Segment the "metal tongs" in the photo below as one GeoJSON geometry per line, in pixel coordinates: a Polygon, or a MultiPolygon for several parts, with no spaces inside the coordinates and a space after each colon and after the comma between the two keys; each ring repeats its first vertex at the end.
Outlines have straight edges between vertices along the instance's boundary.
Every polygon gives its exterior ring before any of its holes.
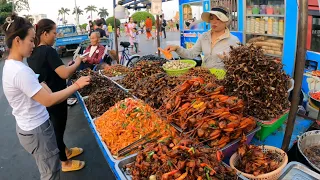
{"type": "Polygon", "coordinates": [[[153,130],[153,131],[147,134],[138,140],[123,148],[118,151],[118,156],[122,156],[127,154],[134,150],[135,150],[140,146],[142,146],[148,143],[155,141],[161,137],[161,135],[156,137],[152,139],[148,138],[156,132],[156,130],[153,130]],[[139,143],[144,142],[141,144],[139,143]],[[145,142],[142,141],[146,140],[145,141],[145,142]]]}

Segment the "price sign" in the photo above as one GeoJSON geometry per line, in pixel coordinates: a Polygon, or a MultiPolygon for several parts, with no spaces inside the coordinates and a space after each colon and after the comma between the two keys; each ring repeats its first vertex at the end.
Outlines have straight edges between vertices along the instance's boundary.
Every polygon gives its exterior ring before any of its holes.
{"type": "Polygon", "coordinates": [[[155,15],[161,15],[162,13],[162,0],[152,0],[151,3],[151,13],[155,15]]]}

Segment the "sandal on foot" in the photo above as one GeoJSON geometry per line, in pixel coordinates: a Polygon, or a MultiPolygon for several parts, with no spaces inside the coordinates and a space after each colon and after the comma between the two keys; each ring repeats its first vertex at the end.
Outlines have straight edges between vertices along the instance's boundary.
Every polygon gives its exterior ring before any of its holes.
{"type": "Polygon", "coordinates": [[[67,159],[70,159],[79,155],[83,153],[83,149],[81,148],[76,147],[68,149],[72,152],[71,153],[70,155],[67,155],[67,159]]]}
{"type": "Polygon", "coordinates": [[[83,161],[76,160],[72,160],[72,164],[71,167],[62,167],[62,172],[64,172],[77,171],[81,169],[85,166],[85,162],[83,161]]]}

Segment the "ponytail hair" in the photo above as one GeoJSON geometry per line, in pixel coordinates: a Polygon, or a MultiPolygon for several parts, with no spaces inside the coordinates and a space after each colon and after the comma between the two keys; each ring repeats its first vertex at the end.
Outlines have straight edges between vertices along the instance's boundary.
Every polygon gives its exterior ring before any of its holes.
{"type": "Polygon", "coordinates": [[[24,40],[28,34],[29,29],[33,28],[32,24],[26,19],[22,17],[17,16],[16,14],[12,14],[11,16],[7,17],[5,21],[6,21],[2,26],[1,28],[5,35],[5,40],[6,44],[10,50],[12,47],[13,41],[17,36],[21,39],[24,40]]]}
{"type": "Polygon", "coordinates": [[[55,24],[56,26],[55,22],[49,19],[41,19],[35,26],[36,33],[35,44],[36,48],[40,43],[41,39],[40,40],[41,35],[45,32],[49,33],[52,29],[54,29],[55,24]]]}

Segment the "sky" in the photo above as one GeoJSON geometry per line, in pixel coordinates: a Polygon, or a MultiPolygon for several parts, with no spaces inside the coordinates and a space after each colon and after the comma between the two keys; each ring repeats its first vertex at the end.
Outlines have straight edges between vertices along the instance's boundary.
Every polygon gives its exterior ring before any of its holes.
{"type": "MultiPolygon", "coordinates": [[[[58,10],[62,7],[70,9],[69,15],[66,15],[66,20],[71,24],[75,24],[75,15],[72,15],[72,12],[75,6],[75,0],[29,0],[30,11],[23,11],[18,14],[20,15],[24,15],[28,14],[32,15],[37,14],[46,14],[48,18],[58,22],[58,10]]],[[[98,9],[103,7],[109,10],[109,16],[113,16],[113,0],[76,0],[77,6],[79,5],[82,10],[89,5],[95,5],[98,9]]],[[[178,9],[178,0],[174,0],[167,2],[163,3],[162,8],[165,15],[165,19],[172,19],[178,9]]],[[[85,13],[79,17],[80,24],[87,23],[89,19],[87,19],[91,12],[85,13]]],[[[97,12],[93,12],[93,19],[98,18],[97,12]]],[[[128,11],[132,14],[132,10],[128,11]]]]}

